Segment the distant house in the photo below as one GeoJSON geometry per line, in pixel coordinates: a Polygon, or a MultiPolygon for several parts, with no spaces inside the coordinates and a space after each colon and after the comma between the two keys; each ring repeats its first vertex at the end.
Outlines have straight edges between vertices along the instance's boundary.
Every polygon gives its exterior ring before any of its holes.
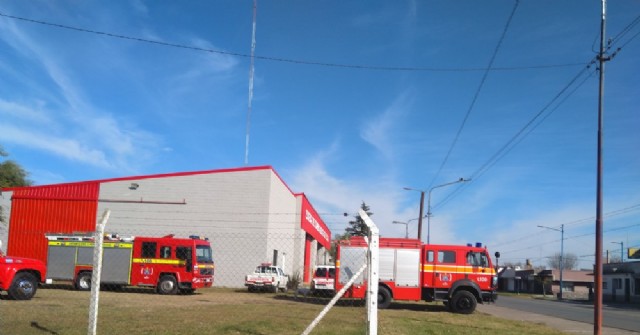
{"type": "Polygon", "coordinates": [[[630,303],[640,303],[640,262],[635,262],[615,263],[603,264],[603,281],[602,285],[603,301],[630,303]]]}
{"type": "MultiPolygon", "coordinates": [[[[535,269],[503,268],[498,271],[499,279],[499,290],[507,292],[528,293],[545,295],[547,294],[556,296],[560,291],[560,271],[556,269],[550,270],[542,270],[536,273],[535,269]]],[[[593,288],[593,278],[592,271],[563,270],[563,298],[576,299],[588,299],[590,290],[593,288]]]]}
{"type": "Polygon", "coordinates": [[[535,277],[535,270],[531,269],[524,269],[507,267],[499,269],[498,276],[499,276],[498,287],[498,291],[525,293],[536,293],[534,275],[535,277]]]}
{"type": "MultiPolygon", "coordinates": [[[[589,299],[589,292],[593,290],[593,271],[579,270],[562,270],[562,295],[564,299],[589,299]]],[[[546,290],[545,293],[557,295],[560,291],[560,269],[553,269],[551,270],[541,270],[536,276],[536,281],[544,284],[546,290]]]]}

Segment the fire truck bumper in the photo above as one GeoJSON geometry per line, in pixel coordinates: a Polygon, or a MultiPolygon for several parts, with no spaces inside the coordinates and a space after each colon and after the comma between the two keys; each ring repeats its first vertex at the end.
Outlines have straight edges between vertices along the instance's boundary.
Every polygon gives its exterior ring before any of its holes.
{"type": "Polygon", "coordinates": [[[194,278],[192,282],[192,287],[195,288],[205,288],[212,287],[213,282],[213,278],[194,278]]]}

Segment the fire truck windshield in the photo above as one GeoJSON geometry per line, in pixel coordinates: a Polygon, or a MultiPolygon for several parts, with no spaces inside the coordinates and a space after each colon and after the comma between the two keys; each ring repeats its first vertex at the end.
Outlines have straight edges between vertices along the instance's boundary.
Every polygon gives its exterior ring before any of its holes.
{"type": "Polygon", "coordinates": [[[469,264],[473,266],[486,267],[488,266],[488,259],[485,253],[483,252],[468,252],[467,255],[467,264],[469,264]]]}
{"type": "Polygon", "coordinates": [[[213,263],[212,254],[212,252],[210,247],[205,245],[197,245],[196,248],[197,263],[213,263]]]}

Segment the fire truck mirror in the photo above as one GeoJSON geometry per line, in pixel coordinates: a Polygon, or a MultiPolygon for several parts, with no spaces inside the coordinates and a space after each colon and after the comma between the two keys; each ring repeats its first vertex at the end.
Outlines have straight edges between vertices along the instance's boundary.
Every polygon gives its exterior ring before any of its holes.
{"type": "Polygon", "coordinates": [[[500,258],[500,252],[495,252],[495,256],[496,258],[500,258]]]}

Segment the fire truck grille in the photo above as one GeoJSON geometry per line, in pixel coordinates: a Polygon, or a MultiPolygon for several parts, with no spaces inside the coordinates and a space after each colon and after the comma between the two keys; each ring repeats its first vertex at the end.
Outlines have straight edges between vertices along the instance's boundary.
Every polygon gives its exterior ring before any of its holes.
{"type": "Polygon", "coordinates": [[[203,268],[201,269],[200,270],[200,275],[213,275],[214,273],[214,269],[210,268],[203,268]]]}

